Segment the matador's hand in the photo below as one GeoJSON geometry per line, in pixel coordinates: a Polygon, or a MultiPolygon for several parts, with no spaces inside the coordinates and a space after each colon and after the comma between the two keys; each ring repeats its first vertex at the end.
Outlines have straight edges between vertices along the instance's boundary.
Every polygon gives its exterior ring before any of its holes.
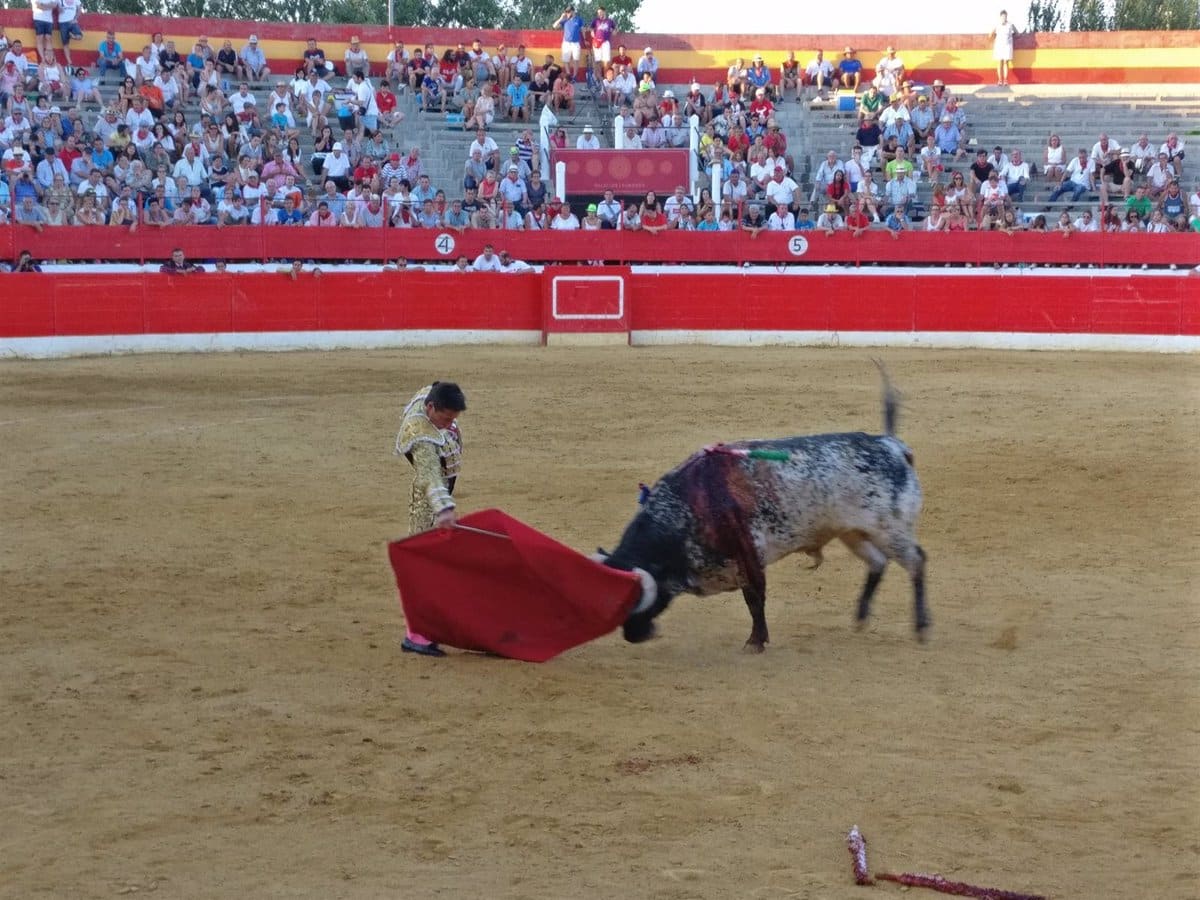
{"type": "Polygon", "coordinates": [[[455,508],[451,507],[438,513],[434,522],[435,527],[440,528],[450,528],[454,526],[457,520],[455,508]]]}

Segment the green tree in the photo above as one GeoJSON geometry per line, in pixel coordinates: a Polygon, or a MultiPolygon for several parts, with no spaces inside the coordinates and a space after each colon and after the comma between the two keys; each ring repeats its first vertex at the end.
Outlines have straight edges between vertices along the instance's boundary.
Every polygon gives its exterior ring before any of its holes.
{"type": "Polygon", "coordinates": [[[1116,0],[1113,15],[1113,28],[1117,30],[1188,30],[1200,27],[1200,4],[1193,0],[1116,0]]]}
{"type": "Polygon", "coordinates": [[[1102,31],[1111,30],[1112,21],[1106,10],[1103,0],[1076,0],[1072,5],[1068,31],[1102,31]]]}
{"type": "Polygon", "coordinates": [[[1064,24],[1062,12],[1056,0],[1032,0],[1028,10],[1026,32],[1051,32],[1063,30],[1064,24]]]}

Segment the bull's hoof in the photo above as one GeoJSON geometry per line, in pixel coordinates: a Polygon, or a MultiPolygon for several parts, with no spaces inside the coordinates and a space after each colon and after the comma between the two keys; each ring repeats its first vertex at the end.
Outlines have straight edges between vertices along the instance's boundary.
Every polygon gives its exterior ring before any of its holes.
{"type": "Polygon", "coordinates": [[[856,631],[861,633],[866,629],[868,620],[864,617],[862,618],[856,618],[854,623],[854,627],[856,631]]]}
{"type": "Polygon", "coordinates": [[[755,654],[760,654],[764,652],[766,648],[764,642],[752,640],[747,640],[743,648],[744,652],[755,654]]]}
{"type": "Polygon", "coordinates": [[[929,625],[917,627],[915,632],[916,638],[918,642],[923,644],[927,642],[929,635],[929,625]]]}

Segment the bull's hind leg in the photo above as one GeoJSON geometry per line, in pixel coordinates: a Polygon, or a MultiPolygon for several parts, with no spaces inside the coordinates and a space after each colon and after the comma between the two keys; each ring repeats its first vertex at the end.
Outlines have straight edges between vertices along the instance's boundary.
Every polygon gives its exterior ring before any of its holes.
{"type": "Polygon", "coordinates": [[[861,630],[869,616],[871,602],[881,580],[888,561],[888,555],[863,534],[859,532],[851,532],[840,536],[841,541],[846,545],[848,549],[866,563],[868,570],[867,577],[859,597],[856,616],[856,626],[861,630]]]}
{"type": "Polygon", "coordinates": [[[765,617],[765,571],[756,558],[741,562],[740,567],[746,583],[741,589],[752,619],[752,631],[744,646],[749,652],[762,653],[769,640],[768,629],[765,617]]]}
{"type": "Polygon", "coordinates": [[[918,639],[924,641],[930,621],[926,606],[925,589],[925,573],[926,555],[922,548],[912,539],[896,539],[889,548],[889,554],[906,569],[912,580],[914,596],[914,624],[918,639]]]}

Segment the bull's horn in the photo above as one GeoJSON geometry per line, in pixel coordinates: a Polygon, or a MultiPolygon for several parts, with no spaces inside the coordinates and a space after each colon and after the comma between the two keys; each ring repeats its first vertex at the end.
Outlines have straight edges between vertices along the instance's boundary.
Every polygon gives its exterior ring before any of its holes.
{"type": "Polygon", "coordinates": [[[635,615],[645,613],[653,607],[657,599],[657,583],[651,574],[643,569],[635,567],[633,571],[640,579],[642,583],[642,596],[630,615],[635,615]]]}

